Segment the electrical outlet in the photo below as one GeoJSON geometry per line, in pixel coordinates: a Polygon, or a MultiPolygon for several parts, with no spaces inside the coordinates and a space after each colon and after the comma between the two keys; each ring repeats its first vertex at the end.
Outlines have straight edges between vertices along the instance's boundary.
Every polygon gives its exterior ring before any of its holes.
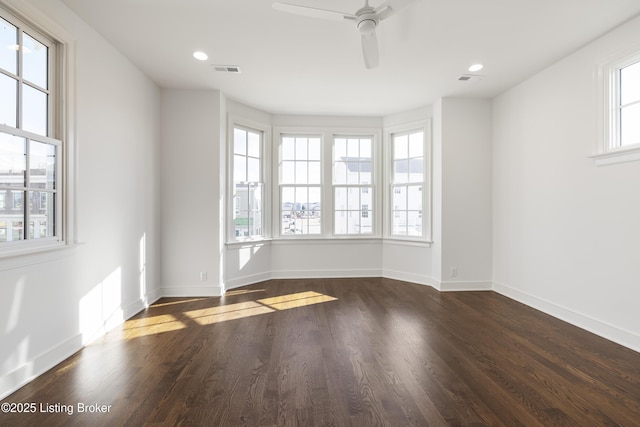
{"type": "Polygon", "coordinates": [[[200,272],[200,281],[206,281],[207,279],[207,272],[200,272]]]}
{"type": "Polygon", "coordinates": [[[451,267],[450,272],[450,277],[457,277],[458,273],[458,271],[457,267],[451,267]]]}

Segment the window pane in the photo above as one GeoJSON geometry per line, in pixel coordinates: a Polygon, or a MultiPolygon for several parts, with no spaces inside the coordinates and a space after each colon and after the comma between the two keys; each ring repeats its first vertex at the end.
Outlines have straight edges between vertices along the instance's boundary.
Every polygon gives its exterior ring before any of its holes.
{"type": "Polygon", "coordinates": [[[308,163],[308,175],[309,183],[312,184],[320,184],[321,182],[321,171],[320,162],[317,162],[313,161],[308,163]]]}
{"type": "Polygon", "coordinates": [[[408,235],[413,236],[422,236],[422,216],[420,212],[410,211],[407,214],[407,231],[408,235]]]}
{"type": "Polygon", "coordinates": [[[12,127],[17,128],[17,80],[0,73],[0,124],[4,124],[12,127]]]}
{"type": "Polygon", "coordinates": [[[23,65],[23,78],[43,88],[48,89],[47,74],[48,76],[48,48],[43,44],[33,38],[26,33],[23,33],[23,55],[22,59],[23,65]]]}
{"type": "Polygon", "coordinates": [[[422,211],[422,199],[423,201],[422,192],[422,187],[413,185],[407,188],[408,192],[408,204],[407,209],[411,210],[422,211]]]}
{"type": "Polygon", "coordinates": [[[399,187],[394,187],[393,196],[393,210],[407,210],[407,196],[406,187],[402,186],[397,186],[399,187]]]}
{"type": "Polygon", "coordinates": [[[392,234],[397,235],[406,235],[407,233],[406,227],[407,221],[406,211],[392,211],[393,216],[392,229],[392,234]]]}
{"type": "Polygon", "coordinates": [[[621,110],[621,128],[620,132],[621,136],[621,145],[624,146],[636,144],[640,144],[640,104],[634,104],[621,110]]]}
{"type": "Polygon", "coordinates": [[[246,157],[241,155],[234,155],[234,182],[247,182],[246,157]]]}
{"type": "Polygon", "coordinates": [[[22,110],[23,116],[22,129],[41,135],[47,135],[47,101],[48,95],[41,91],[33,88],[23,83],[23,101],[22,110]]]}
{"type": "Polygon", "coordinates": [[[621,69],[620,73],[621,97],[621,105],[625,105],[633,102],[640,101],[640,61],[634,64],[621,69]]]}
{"type": "Polygon", "coordinates": [[[347,234],[347,211],[336,211],[334,217],[334,233],[337,235],[343,234],[347,234]]]}
{"type": "Polygon", "coordinates": [[[310,187],[308,193],[308,210],[307,214],[308,220],[308,234],[321,234],[321,191],[320,187],[310,187]]]}
{"type": "Polygon", "coordinates": [[[348,189],[348,194],[347,209],[350,210],[360,210],[360,200],[359,196],[360,192],[360,189],[356,187],[351,187],[349,188],[348,189]]]}
{"type": "Polygon", "coordinates": [[[0,185],[12,187],[23,187],[27,184],[25,182],[26,162],[25,139],[4,133],[0,133],[0,185]]]}
{"type": "Polygon", "coordinates": [[[248,155],[256,158],[260,157],[260,136],[258,133],[252,132],[248,132],[248,155]]]}
{"type": "Polygon", "coordinates": [[[22,240],[24,239],[23,232],[23,221],[10,221],[11,227],[11,231],[9,234],[9,240],[14,241],[22,240]]]}
{"type": "Polygon", "coordinates": [[[360,142],[360,158],[371,158],[372,156],[372,141],[369,139],[362,139],[360,142]]]}
{"type": "Polygon", "coordinates": [[[365,162],[361,162],[360,165],[360,184],[371,184],[372,182],[372,166],[371,162],[367,161],[365,162]]]}
{"type": "Polygon", "coordinates": [[[405,159],[409,157],[408,152],[408,135],[401,135],[403,136],[394,137],[394,159],[405,159]]]}
{"type": "Polygon", "coordinates": [[[341,160],[347,156],[347,142],[345,138],[336,138],[334,142],[334,161],[338,161],[341,160]]]}
{"type": "Polygon", "coordinates": [[[291,161],[283,161],[281,168],[281,182],[285,184],[291,184],[295,183],[295,162],[291,161]]]}
{"type": "Polygon", "coordinates": [[[248,162],[247,181],[252,182],[256,182],[260,181],[260,161],[256,158],[248,157],[248,162]]]}
{"type": "Polygon", "coordinates": [[[308,177],[307,162],[296,162],[295,175],[295,183],[300,184],[304,184],[308,183],[308,177]]]}
{"type": "Polygon", "coordinates": [[[347,183],[347,170],[346,163],[338,159],[334,162],[333,169],[333,180],[334,184],[343,184],[347,183]]]}
{"type": "Polygon", "coordinates": [[[238,154],[245,155],[247,154],[247,132],[241,129],[234,128],[234,154],[238,154]]]}
{"type": "Polygon", "coordinates": [[[308,145],[307,138],[296,138],[295,145],[295,158],[298,160],[305,160],[308,158],[307,149],[308,145]]]}
{"type": "Polygon", "coordinates": [[[294,138],[288,137],[283,137],[281,147],[282,151],[281,155],[283,160],[295,160],[295,149],[294,138]]]}
{"type": "Polygon", "coordinates": [[[352,138],[347,140],[347,157],[352,158],[359,158],[359,139],[354,139],[352,138]]]}
{"type": "Polygon", "coordinates": [[[409,135],[409,157],[414,158],[419,157],[423,157],[424,148],[423,137],[423,132],[416,132],[409,135]]]}
{"type": "Polygon", "coordinates": [[[0,220],[0,242],[6,242],[8,238],[8,222],[5,220],[0,220]]]}
{"type": "Polygon", "coordinates": [[[13,74],[17,74],[17,59],[18,55],[17,34],[17,28],[5,20],[0,17],[0,68],[1,68],[13,74]]]}
{"type": "Polygon", "coordinates": [[[409,160],[407,159],[405,160],[398,160],[394,161],[394,172],[393,183],[404,183],[408,182],[409,160]]]}
{"type": "Polygon", "coordinates": [[[11,209],[13,210],[22,211],[24,207],[24,192],[22,191],[11,191],[11,209]]]}
{"type": "Polygon", "coordinates": [[[35,239],[49,237],[53,237],[54,231],[55,193],[45,192],[30,191],[29,194],[30,206],[29,211],[30,215],[29,232],[29,239],[35,239]]]}
{"type": "Polygon", "coordinates": [[[320,138],[309,138],[308,155],[308,159],[311,160],[320,161],[321,159],[321,142],[320,138]]]}
{"type": "Polygon", "coordinates": [[[347,230],[348,234],[358,234],[361,232],[360,227],[360,211],[349,211],[347,217],[347,230]]]}
{"type": "Polygon", "coordinates": [[[410,171],[409,176],[409,182],[418,182],[423,181],[424,177],[423,171],[424,167],[423,158],[414,158],[409,161],[409,167],[410,171]]]}
{"type": "Polygon", "coordinates": [[[347,195],[348,189],[344,187],[338,187],[334,189],[334,210],[347,210],[347,195]]]}
{"type": "Polygon", "coordinates": [[[55,190],[55,185],[56,147],[50,144],[41,143],[34,141],[30,141],[30,187],[51,190],[55,190]]]}

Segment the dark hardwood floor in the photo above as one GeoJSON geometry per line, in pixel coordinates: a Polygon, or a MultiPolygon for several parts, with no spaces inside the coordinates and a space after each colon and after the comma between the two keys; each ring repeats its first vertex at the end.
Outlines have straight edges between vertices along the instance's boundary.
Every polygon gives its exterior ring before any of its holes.
{"type": "Polygon", "coordinates": [[[7,402],[33,402],[52,411],[32,414],[0,414],[1,426],[172,426],[486,426],[640,426],[640,354],[593,335],[492,292],[439,293],[431,288],[387,279],[312,279],[308,280],[274,280],[234,290],[222,298],[165,298],[2,401],[7,402]],[[78,413],[78,403],[110,405],[106,413],[78,413]],[[75,413],[58,412],[65,409],[67,404],[75,413]]]}

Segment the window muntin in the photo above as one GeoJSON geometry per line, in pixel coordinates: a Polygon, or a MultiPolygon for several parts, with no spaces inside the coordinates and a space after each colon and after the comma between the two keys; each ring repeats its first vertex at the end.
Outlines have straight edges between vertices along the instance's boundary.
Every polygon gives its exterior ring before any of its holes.
{"type": "Polygon", "coordinates": [[[374,234],[374,213],[370,207],[374,206],[373,199],[373,137],[335,136],[333,147],[333,194],[334,220],[333,229],[335,235],[349,235],[374,234]]]}
{"type": "Polygon", "coordinates": [[[0,9],[0,44],[6,48],[0,51],[0,190],[4,203],[0,210],[0,242],[6,242],[60,237],[61,211],[59,202],[62,141],[52,138],[56,130],[53,125],[52,96],[50,89],[53,52],[55,48],[54,42],[0,9]]]}
{"type": "Polygon", "coordinates": [[[425,229],[423,225],[423,213],[425,197],[423,189],[426,185],[425,162],[425,139],[424,130],[420,129],[407,132],[391,134],[391,175],[390,196],[391,236],[416,238],[424,237],[425,229]]]}
{"type": "Polygon", "coordinates": [[[640,60],[629,65],[621,67],[618,71],[619,102],[618,107],[619,147],[626,147],[636,145],[640,145],[640,60]]]}
{"type": "Polygon", "coordinates": [[[315,135],[283,135],[280,142],[278,170],[279,174],[280,216],[280,235],[322,235],[322,137],[315,135]]]}
{"type": "Polygon", "coordinates": [[[263,158],[263,132],[246,128],[235,126],[233,130],[233,208],[234,238],[239,241],[248,238],[264,237],[264,197],[263,158]]]}

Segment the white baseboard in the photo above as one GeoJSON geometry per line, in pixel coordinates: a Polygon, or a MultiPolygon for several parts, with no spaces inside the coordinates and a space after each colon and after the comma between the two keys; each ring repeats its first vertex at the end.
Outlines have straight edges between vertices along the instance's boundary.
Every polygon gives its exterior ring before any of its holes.
{"type": "Polygon", "coordinates": [[[269,280],[272,278],[271,274],[267,272],[268,273],[263,273],[245,276],[232,279],[225,279],[225,290],[235,289],[236,288],[253,284],[269,280]]]}
{"type": "Polygon", "coordinates": [[[472,291],[489,291],[493,290],[493,282],[489,281],[446,281],[440,283],[440,292],[449,292],[472,291]]]}
{"type": "Polygon", "coordinates": [[[623,329],[583,314],[579,313],[546,300],[515,289],[501,283],[493,282],[493,290],[502,295],[536,309],[594,334],[614,342],[638,352],[640,352],[640,335],[623,329]]]}
{"type": "Polygon", "coordinates": [[[72,355],[83,348],[82,339],[82,335],[78,334],[40,355],[4,376],[0,380],[0,401],[37,377],[41,375],[72,355]]]}
{"type": "Polygon", "coordinates": [[[4,376],[0,380],[0,400],[14,392],[32,380],[41,375],[83,348],[84,346],[107,333],[107,332],[143,310],[152,303],[158,300],[161,296],[160,290],[156,289],[148,295],[145,300],[140,299],[130,304],[125,308],[121,310],[117,310],[110,318],[104,320],[104,324],[98,328],[91,334],[81,333],[60,344],[40,355],[4,376]]]}
{"type": "Polygon", "coordinates": [[[191,287],[164,287],[160,289],[160,294],[164,297],[213,297],[222,295],[222,286],[207,286],[197,287],[193,286],[191,287]]]}
{"type": "Polygon", "coordinates": [[[385,269],[383,272],[382,277],[397,280],[418,284],[430,286],[438,290],[439,290],[440,286],[439,282],[433,278],[429,276],[416,274],[412,273],[403,272],[395,270],[385,269]]]}
{"type": "Polygon", "coordinates": [[[368,269],[364,270],[287,270],[271,271],[271,278],[276,279],[293,279],[316,278],[346,278],[369,277],[382,277],[382,271],[379,269],[368,269]]]}

